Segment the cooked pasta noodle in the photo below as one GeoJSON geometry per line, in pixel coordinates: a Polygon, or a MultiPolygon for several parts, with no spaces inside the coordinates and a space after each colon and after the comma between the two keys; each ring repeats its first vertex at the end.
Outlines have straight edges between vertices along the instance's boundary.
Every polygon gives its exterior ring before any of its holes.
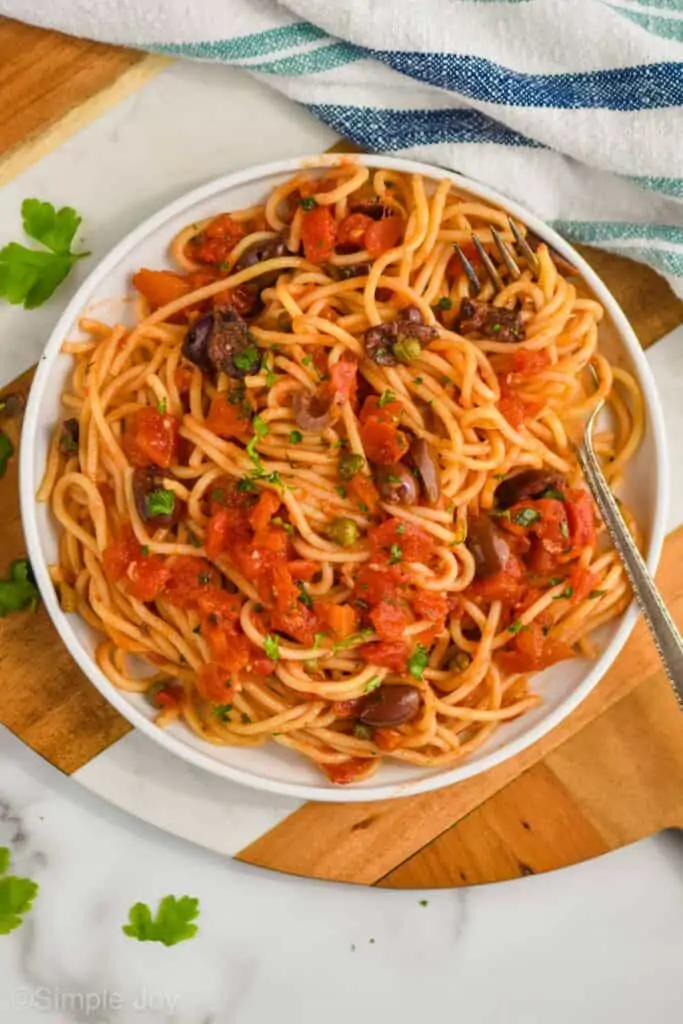
{"type": "Polygon", "coordinates": [[[179,719],[208,743],[251,746],[273,741],[310,759],[338,784],[374,773],[384,757],[426,767],[451,766],[542,699],[529,683],[533,673],[562,659],[591,652],[590,631],[622,612],[629,600],[628,582],[597,521],[569,444],[601,397],[614,413],[595,441],[611,482],[618,483],[643,434],[643,400],[630,374],[610,364],[597,347],[603,308],[578,292],[576,278],[536,239],[537,274],[524,265],[519,281],[499,267],[505,286],[497,295],[488,283],[473,301],[454,242],[476,263],[473,233],[498,264],[491,225],[512,243],[505,213],[458,191],[454,184],[339,159],[303,170],[271,192],[263,204],[186,226],[169,245],[177,271],[141,269],[132,279],[140,299],[134,327],[81,320],[82,339],[64,342],[75,366],[63,394],[65,421],[56,427],[39,499],[48,502],[63,531],[52,579],[79,613],[102,634],[96,663],[117,688],[149,695],[162,727],[179,719]],[[598,375],[597,390],[582,372],[590,362],[598,375]]]}

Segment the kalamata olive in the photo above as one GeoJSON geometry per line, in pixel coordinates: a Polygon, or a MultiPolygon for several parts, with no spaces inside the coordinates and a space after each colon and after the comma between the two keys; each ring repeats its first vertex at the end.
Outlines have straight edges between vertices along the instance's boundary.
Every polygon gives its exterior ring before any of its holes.
{"type": "Polygon", "coordinates": [[[22,394],[18,392],[11,392],[0,399],[0,415],[8,417],[16,416],[22,413],[26,404],[26,397],[22,394]]]}
{"type": "Polygon", "coordinates": [[[416,306],[412,305],[403,309],[398,315],[398,319],[402,321],[418,324],[424,324],[424,319],[421,310],[416,306]]]}
{"type": "Polygon", "coordinates": [[[455,647],[448,650],[444,662],[444,667],[447,671],[456,672],[463,672],[469,667],[472,661],[471,655],[467,652],[455,647]]]}
{"type": "Polygon", "coordinates": [[[561,494],[566,485],[566,480],[559,474],[550,470],[536,469],[529,469],[501,482],[495,493],[496,501],[499,507],[505,509],[520,501],[540,497],[546,490],[554,490],[561,494]]]}
{"type": "Polygon", "coordinates": [[[420,311],[417,307],[406,307],[395,321],[374,326],[366,330],[364,339],[367,357],[379,365],[394,366],[400,361],[409,362],[419,354],[415,347],[407,344],[411,341],[417,341],[422,348],[438,336],[438,329],[424,323],[420,311]]]}
{"type": "Polygon", "coordinates": [[[364,214],[374,220],[379,220],[388,213],[388,209],[378,199],[374,199],[366,200],[358,203],[351,207],[351,212],[364,214]]]}
{"type": "Polygon", "coordinates": [[[523,340],[524,333],[520,315],[518,311],[496,306],[491,303],[467,298],[463,298],[456,320],[453,327],[459,334],[467,334],[477,332],[490,339],[503,342],[517,342],[523,340]]]}
{"type": "Polygon", "coordinates": [[[59,440],[59,449],[63,454],[72,455],[78,451],[79,443],[79,423],[78,419],[72,418],[63,422],[59,440]]]}
{"type": "Polygon", "coordinates": [[[415,339],[424,347],[438,336],[438,330],[434,327],[423,322],[420,310],[416,307],[407,307],[395,322],[398,343],[407,339],[415,339]]]}
{"type": "Polygon", "coordinates": [[[188,328],[183,345],[183,355],[205,372],[221,371],[233,378],[240,379],[258,372],[261,362],[260,352],[250,337],[246,322],[231,308],[223,308],[201,316],[188,328]]]}
{"type": "Polygon", "coordinates": [[[171,491],[167,491],[163,485],[164,476],[154,467],[148,466],[135,468],[133,475],[133,490],[136,508],[141,519],[150,526],[155,529],[159,527],[168,527],[177,522],[181,511],[181,503],[171,491]]]}
{"type": "Polygon", "coordinates": [[[367,329],[364,335],[365,350],[367,357],[378,365],[393,366],[399,361],[393,351],[393,347],[397,339],[397,331],[395,323],[391,322],[377,325],[367,329]]]}
{"type": "Polygon", "coordinates": [[[397,726],[412,720],[417,716],[420,710],[421,700],[420,694],[417,688],[407,684],[381,685],[364,698],[362,708],[358,717],[363,724],[377,728],[397,726]]]}
{"type": "Polygon", "coordinates": [[[394,463],[387,466],[377,467],[375,474],[376,482],[382,499],[391,504],[413,505],[417,503],[419,495],[417,481],[408,468],[400,463],[394,463]]]}
{"type": "Polygon", "coordinates": [[[431,504],[435,504],[440,496],[440,485],[438,464],[429,444],[423,439],[416,438],[410,445],[410,454],[420,475],[426,499],[431,504]]]}
{"type": "Polygon", "coordinates": [[[475,559],[475,574],[478,579],[484,579],[494,575],[504,569],[510,555],[510,546],[507,540],[488,515],[482,514],[468,520],[466,545],[475,559]]]}
{"type": "Polygon", "coordinates": [[[299,390],[294,396],[292,402],[292,407],[296,424],[304,430],[320,432],[327,428],[334,420],[333,402],[329,396],[324,397],[299,390]]]}
{"type": "MultiPolygon", "coordinates": [[[[258,241],[247,247],[241,254],[234,266],[233,272],[237,272],[254,266],[261,262],[281,257],[287,254],[287,248],[284,239],[278,236],[258,241]]],[[[263,273],[258,279],[259,287],[267,287],[275,283],[280,272],[278,269],[263,273]]]]}

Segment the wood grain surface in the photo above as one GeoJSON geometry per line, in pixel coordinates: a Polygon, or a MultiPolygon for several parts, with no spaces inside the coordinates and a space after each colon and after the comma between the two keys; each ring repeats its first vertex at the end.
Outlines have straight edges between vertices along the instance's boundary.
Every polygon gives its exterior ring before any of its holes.
{"type": "MultiPolygon", "coordinates": [[[[239,854],[242,860],[296,874],[392,887],[458,886],[512,878],[559,867],[601,854],[664,827],[683,827],[683,722],[645,630],[640,622],[617,662],[586,701],[563,724],[523,754],[489,772],[447,790],[403,800],[344,805],[308,804],[239,854]]],[[[9,179],[162,68],[166,61],[0,20],[0,183],[9,179]]],[[[87,681],[61,644],[43,609],[0,619],[0,721],[62,771],[73,772],[127,732],[130,728],[87,681]]],[[[641,265],[591,249],[581,249],[627,313],[644,347],[683,321],[683,306],[660,277],[641,265]]],[[[24,550],[19,514],[15,458],[0,483],[0,575],[24,550]]],[[[683,578],[677,567],[683,555],[682,529],[666,540],[659,581],[674,616],[683,621],[683,578]]],[[[31,372],[5,390],[27,392],[31,372]]],[[[18,439],[19,423],[4,420],[0,426],[18,439]]]]}

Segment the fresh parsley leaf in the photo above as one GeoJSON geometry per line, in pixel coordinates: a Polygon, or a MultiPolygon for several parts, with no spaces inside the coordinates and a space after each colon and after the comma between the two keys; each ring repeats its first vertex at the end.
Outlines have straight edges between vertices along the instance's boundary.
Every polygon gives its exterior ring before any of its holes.
{"type": "Polygon", "coordinates": [[[307,608],[312,609],[313,607],[313,601],[306,589],[305,585],[301,580],[296,582],[300,592],[297,599],[307,608]]]}
{"type": "Polygon", "coordinates": [[[157,410],[161,415],[166,414],[167,410],[167,399],[163,398],[157,405],[157,410]]]}
{"type": "Polygon", "coordinates": [[[361,643],[375,634],[373,629],[364,629],[344,639],[334,643],[333,648],[334,654],[339,650],[348,648],[358,643],[361,643]]]}
{"type": "Polygon", "coordinates": [[[368,740],[372,739],[373,731],[371,727],[361,722],[357,722],[353,728],[353,733],[356,738],[368,740]]]}
{"type": "Polygon", "coordinates": [[[436,304],[431,307],[435,310],[449,310],[453,307],[453,303],[451,299],[447,297],[442,297],[436,304]]]}
{"type": "Polygon", "coordinates": [[[51,204],[28,198],[22,205],[23,226],[27,235],[45,246],[45,250],[30,249],[13,241],[0,250],[0,296],[13,304],[22,304],[27,309],[37,308],[47,300],[70,271],[77,260],[87,256],[89,252],[71,253],[70,246],[81,219],[70,206],[57,210],[51,204]]]}
{"type": "Polygon", "coordinates": [[[395,531],[396,535],[401,535],[405,534],[406,530],[406,524],[402,522],[396,526],[395,531]]]}
{"type": "Polygon", "coordinates": [[[298,430],[292,430],[289,435],[289,444],[300,444],[303,440],[303,434],[298,430]]]}
{"type": "Polygon", "coordinates": [[[278,661],[280,656],[279,651],[279,638],[274,635],[266,635],[264,639],[264,650],[267,657],[273,661],[278,661]]]}
{"type": "Polygon", "coordinates": [[[158,488],[149,492],[147,499],[147,509],[150,517],[172,515],[175,505],[175,496],[173,492],[162,488],[158,488]]]}
{"type": "Polygon", "coordinates": [[[605,595],[607,592],[607,590],[601,589],[595,589],[590,592],[588,596],[592,599],[598,598],[605,595]]]}
{"type": "Polygon", "coordinates": [[[382,408],[388,404],[392,402],[396,401],[396,396],[394,392],[389,389],[387,389],[382,392],[378,401],[379,408],[382,408]]]}
{"type": "Polygon", "coordinates": [[[143,545],[141,548],[141,553],[143,557],[147,557],[150,553],[150,549],[148,545],[143,545]]]}
{"type": "Polygon", "coordinates": [[[129,910],[129,923],[122,928],[124,934],[140,941],[151,941],[160,942],[169,947],[196,936],[199,927],[193,923],[199,915],[199,900],[186,896],[178,898],[170,894],[162,899],[154,919],[149,908],[145,903],[137,903],[129,910]]]}
{"type": "Polygon", "coordinates": [[[301,365],[307,367],[311,365],[313,361],[311,354],[306,354],[301,360],[301,365]]]}
{"type": "Polygon", "coordinates": [[[237,486],[237,491],[244,493],[252,492],[256,490],[256,486],[253,480],[249,477],[243,477],[238,481],[237,486]]]}
{"type": "Polygon", "coordinates": [[[244,724],[251,724],[252,720],[250,716],[242,711],[241,716],[241,723],[244,724]]]}
{"type": "Polygon", "coordinates": [[[4,431],[0,431],[0,478],[2,478],[6,472],[9,459],[12,457],[15,451],[14,445],[9,437],[4,431]]]}
{"type": "Polygon", "coordinates": [[[29,562],[25,559],[19,559],[11,563],[9,579],[0,581],[0,618],[12,613],[30,607],[34,610],[37,606],[39,598],[39,593],[34,581],[29,562]]]}
{"type": "Polygon", "coordinates": [[[408,669],[411,675],[420,682],[423,678],[423,674],[428,662],[428,653],[425,647],[418,643],[416,647],[408,661],[408,669]]]}
{"type": "Polygon", "coordinates": [[[548,587],[554,587],[565,581],[565,577],[559,576],[552,576],[548,581],[548,587]]]}
{"type": "Polygon", "coordinates": [[[306,211],[309,211],[313,209],[318,206],[316,199],[312,196],[308,197],[305,197],[300,200],[300,207],[306,211]]]}
{"type": "Polygon", "coordinates": [[[347,492],[346,488],[342,485],[336,485],[335,488],[336,493],[344,500],[347,496],[347,492]]]}
{"type": "Polygon", "coordinates": [[[272,388],[277,382],[277,378],[271,367],[267,364],[263,364],[262,369],[265,371],[266,385],[268,388],[272,388]]]}
{"type": "Polygon", "coordinates": [[[547,499],[555,499],[561,501],[565,501],[565,495],[561,492],[554,488],[550,487],[542,492],[541,497],[547,499]]]}
{"type": "Polygon", "coordinates": [[[317,650],[320,648],[321,642],[327,638],[327,635],[323,632],[316,632],[314,635],[313,650],[317,650]]]}
{"type": "Polygon", "coordinates": [[[508,632],[514,636],[522,630],[526,628],[520,620],[515,620],[508,628],[508,632]]]}
{"type": "Polygon", "coordinates": [[[381,684],[381,680],[379,676],[373,676],[366,684],[364,690],[365,693],[369,693],[378,688],[381,684]]]}
{"type": "Polygon", "coordinates": [[[390,556],[388,562],[389,565],[393,565],[399,563],[402,559],[403,551],[398,543],[393,543],[388,551],[390,556]]]}
{"type": "Polygon", "coordinates": [[[525,507],[518,510],[512,514],[511,519],[512,522],[523,527],[527,527],[540,520],[541,516],[540,512],[536,509],[525,507]]]}
{"type": "Polygon", "coordinates": [[[30,911],[34,900],[39,890],[38,884],[31,880],[7,874],[10,866],[10,853],[8,848],[0,846],[0,935],[6,935],[20,927],[23,922],[23,916],[30,911]]]}
{"type": "Polygon", "coordinates": [[[574,590],[571,585],[567,585],[562,592],[553,599],[554,600],[567,599],[573,597],[574,590]]]}
{"type": "Polygon", "coordinates": [[[261,416],[257,414],[253,419],[252,424],[255,435],[258,439],[264,439],[270,433],[267,423],[263,420],[261,416]]]}
{"type": "Polygon", "coordinates": [[[245,373],[257,373],[260,367],[260,354],[257,346],[252,344],[247,346],[232,357],[236,368],[245,373]]]}

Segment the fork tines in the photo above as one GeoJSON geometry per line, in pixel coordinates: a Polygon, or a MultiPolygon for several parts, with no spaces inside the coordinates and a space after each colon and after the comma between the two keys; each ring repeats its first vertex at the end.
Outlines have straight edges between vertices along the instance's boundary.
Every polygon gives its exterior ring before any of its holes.
{"type": "MultiPolygon", "coordinates": [[[[513,251],[503,239],[497,229],[492,226],[491,233],[502,260],[513,280],[519,279],[522,273],[513,251]]],[[[472,241],[486,273],[497,292],[501,290],[506,286],[498,270],[476,234],[472,234],[472,241]]],[[[512,217],[508,217],[508,223],[516,244],[533,275],[537,276],[539,269],[539,263],[535,254],[531,248],[512,217]]],[[[472,264],[459,245],[455,243],[454,248],[458,255],[467,278],[475,292],[480,291],[482,286],[478,276],[472,264]]]]}

